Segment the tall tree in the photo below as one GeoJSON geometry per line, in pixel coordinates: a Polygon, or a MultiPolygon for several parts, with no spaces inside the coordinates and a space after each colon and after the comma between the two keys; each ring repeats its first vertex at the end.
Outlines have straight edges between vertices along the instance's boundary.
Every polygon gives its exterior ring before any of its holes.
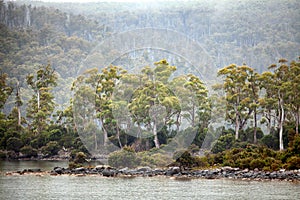
{"type": "Polygon", "coordinates": [[[272,91],[274,96],[277,100],[277,107],[276,105],[277,110],[276,113],[277,123],[279,131],[279,150],[283,150],[284,149],[283,142],[283,128],[286,117],[286,111],[287,113],[289,95],[291,90],[291,84],[289,84],[290,74],[290,67],[286,64],[287,60],[283,59],[279,59],[279,67],[275,64],[271,65],[268,69],[274,69],[273,75],[270,76],[274,78],[272,87],[271,88],[272,91]]]}
{"type": "Polygon", "coordinates": [[[254,109],[250,106],[252,102],[250,94],[251,94],[251,86],[249,89],[249,85],[251,78],[250,78],[253,73],[253,69],[245,65],[239,66],[232,64],[218,71],[218,76],[223,76],[224,78],[223,88],[226,94],[226,108],[227,106],[226,113],[227,119],[231,120],[235,126],[235,139],[239,139],[239,131],[242,130],[245,125],[251,116],[254,109]]]}
{"type": "Polygon", "coordinates": [[[289,94],[288,96],[289,110],[294,119],[293,120],[295,123],[295,130],[296,134],[299,134],[300,116],[300,92],[299,94],[300,88],[300,56],[298,61],[292,61],[290,64],[290,71],[288,81],[288,83],[287,83],[290,88],[289,94]]]}
{"type": "MultiPolygon", "coordinates": [[[[73,85],[73,89],[75,92],[75,96],[76,98],[74,103],[76,104],[74,108],[79,117],[78,120],[82,119],[83,126],[88,127],[90,122],[89,118],[94,117],[100,121],[100,125],[103,132],[103,142],[105,147],[108,144],[109,130],[112,130],[114,125],[112,110],[113,105],[112,96],[116,85],[118,81],[121,77],[124,72],[122,68],[115,66],[108,66],[110,67],[103,68],[100,73],[97,68],[90,69],[84,72],[84,75],[77,78],[73,85]],[[93,110],[83,112],[84,109],[88,109],[87,107],[93,110]],[[95,116],[92,115],[95,114],[95,116]]],[[[93,135],[94,139],[94,150],[98,150],[97,140],[98,142],[96,131],[93,135]]],[[[119,131],[119,129],[116,130],[119,131]]]]}
{"type": "Polygon", "coordinates": [[[27,117],[32,120],[30,125],[32,130],[36,135],[40,133],[47,128],[49,121],[50,123],[52,113],[55,107],[54,97],[51,92],[52,88],[56,86],[57,82],[57,75],[52,67],[49,64],[45,66],[42,66],[37,70],[36,74],[29,74],[27,77],[27,84],[30,86],[34,93],[31,99],[29,100],[27,110],[27,117]]]}
{"type": "Polygon", "coordinates": [[[160,148],[160,143],[158,137],[158,127],[161,125],[165,125],[173,122],[172,118],[180,113],[180,106],[178,98],[176,96],[170,89],[167,85],[169,79],[171,75],[176,69],[176,67],[172,66],[165,60],[160,61],[155,63],[155,68],[145,67],[142,71],[143,75],[143,84],[137,89],[133,92],[132,100],[129,104],[129,109],[133,117],[133,121],[140,127],[145,127],[153,133],[154,139],[154,143],[156,148],[160,148]]]}
{"type": "Polygon", "coordinates": [[[8,98],[12,92],[12,88],[7,84],[7,78],[8,78],[7,74],[3,73],[0,72],[0,110],[2,110],[8,98]]]}

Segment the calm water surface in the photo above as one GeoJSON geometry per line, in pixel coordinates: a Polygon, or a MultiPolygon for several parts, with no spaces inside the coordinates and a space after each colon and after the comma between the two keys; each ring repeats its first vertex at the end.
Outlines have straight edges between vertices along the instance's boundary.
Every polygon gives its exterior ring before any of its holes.
{"type": "Polygon", "coordinates": [[[0,199],[6,200],[13,199],[86,199],[124,199],[128,200],[133,199],[138,199],[140,200],[147,199],[212,199],[276,199],[280,200],[285,199],[300,199],[300,184],[287,182],[271,181],[260,182],[256,181],[213,180],[199,179],[194,179],[190,181],[180,181],[162,177],[157,177],[147,178],[139,177],[131,179],[117,178],[106,178],[99,176],[92,176],[78,177],[66,175],[60,176],[50,176],[46,175],[41,177],[35,175],[13,176],[4,176],[5,171],[21,170],[25,168],[40,168],[44,170],[49,170],[56,166],[67,166],[67,162],[57,162],[39,161],[35,162],[29,161],[23,162],[0,162],[0,169],[1,173],[0,178],[0,199]]]}

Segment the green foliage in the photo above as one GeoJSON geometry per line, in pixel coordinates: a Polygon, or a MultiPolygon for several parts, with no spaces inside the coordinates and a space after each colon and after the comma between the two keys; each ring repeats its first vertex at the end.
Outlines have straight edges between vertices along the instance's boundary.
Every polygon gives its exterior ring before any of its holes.
{"type": "Polygon", "coordinates": [[[233,135],[232,134],[229,134],[222,136],[214,143],[213,144],[212,150],[210,150],[214,153],[216,153],[224,151],[227,149],[230,149],[233,145],[235,141],[235,139],[233,135]]]}
{"type": "Polygon", "coordinates": [[[59,146],[58,142],[54,141],[51,141],[47,143],[47,145],[42,147],[42,149],[41,149],[43,154],[47,157],[55,155],[57,155],[58,151],[60,150],[60,146],[59,146]]]}
{"type": "Polygon", "coordinates": [[[57,75],[52,67],[48,63],[48,65],[40,67],[36,72],[36,74],[30,74],[26,77],[27,83],[30,86],[34,93],[33,97],[29,100],[29,104],[27,108],[27,117],[31,120],[31,124],[32,130],[35,134],[39,134],[48,128],[49,119],[53,112],[55,107],[54,98],[53,94],[51,93],[52,87],[57,86],[57,75]]]}
{"type": "Polygon", "coordinates": [[[37,149],[35,149],[30,146],[25,146],[21,148],[20,151],[24,156],[25,157],[27,158],[36,157],[38,156],[38,152],[37,149]]]}
{"type": "Polygon", "coordinates": [[[137,156],[133,149],[128,147],[126,147],[122,149],[123,150],[113,152],[109,154],[108,160],[108,164],[111,166],[115,167],[120,168],[124,167],[133,168],[138,166],[138,163],[137,156]]]}
{"type": "Polygon", "coordinates": [[[261,138],[261,142],[269,148],[271,148],[277,150],[279,145],[278,146],[279,142],[278,139],[274,135],[270,134],[263,136],[263,138],[261,138]]]}
{"type": "Polygon", "coordinates": [[[254,168],[262,169],[265,165],[266,164],[264,160],[259,158],[255,159],[253,159],[250,163],[249,167],[251,168],[249,169],[256,169],[254,168]]]}
{"type": "Polygon", "coordinates": [[[79,164],[85,163],[86,161],[87,156],[86,155],[84,152],[78,152],[78,154],[77,152],[74,160],[74,163],[79,164]]]}
{"type": "Polygon", "coordinates": [[[137,155],[138,165],[143,166],[148,166],[153,168],[158,167],[165,167],[169,164],[173,162],[173,159],[165,153],[164,152],[160,152],[142,151],[144,152],[139,152],[137,155]]]}
{"type": "Polygon", "coordinates": [[[7,142],[7,150],[16,151],[14,152],[19,152],[21,148],[23,145],[22,141],[21,140],[21,139],[14,137],[12,137],[8,139],[7,142]]]}
{"type": "Polygon", "coordinates": [[[289,170],[298,169],[300,169],[300,157],[296,156],[291,156],[293,157],[288,158],[286,164],[285,163],[285,168],[289,170]]]}

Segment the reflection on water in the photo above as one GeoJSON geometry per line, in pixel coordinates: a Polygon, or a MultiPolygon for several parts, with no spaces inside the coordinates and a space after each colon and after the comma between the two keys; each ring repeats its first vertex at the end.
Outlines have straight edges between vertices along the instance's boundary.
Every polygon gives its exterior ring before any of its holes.
{"type": "Polygon", "coordinates": [[[48,171],[53,169],[54,167],[58,166],[62,167],[66,167],[68,166],[68,162],[66,161],[0,161],[0,172],[15,171],[26,169],[30,169],[34,168],[35,169],[40,169],[44,171],[48,171]]]}
{"type": "MultiPolygon", "coordinates": [[[[60,176],[52,176],[46,175],[41,177],[33,175],[15,176],[4,176],[3,173],[0,177],[0,200],[15,199],[127,199],[125,200],[135,199],[226,199],[300,199],[300,184],[287,182],[271,181],[265,181],[261,182],[255,181],[214,180],[198,179],[194,179],[190,181],[180,181],[162,177],[145,178],[141,177],[131,179],[117,178],[106,178],[99,176],[91,176],[79,177],[66,175],[60,176]]],[[[4,165],[7,170],[10,167],[9,171],[17,169],[34,168],[50,169],[54,166],[66,166],[67,162],[45,162],[38,161],[35,166],[32,162],[1,163],[2,172],[4,165]]]]}

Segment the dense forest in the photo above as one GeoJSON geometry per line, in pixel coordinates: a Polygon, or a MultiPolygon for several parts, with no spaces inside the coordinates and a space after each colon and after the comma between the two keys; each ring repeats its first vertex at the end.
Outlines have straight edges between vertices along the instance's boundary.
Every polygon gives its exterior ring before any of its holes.
{"type": "Polygon", "coordinates": [[[53,158],[58,154],[72,159],[84,154],[97,159],[107,154],[111,165],[133,167],[137,165],[164,166],[174,161],[182,162],[191,167],[205,167],[217,164],[245,168],[264,168],[269,171],[281,168],[300,168],[300,138],[299,134],[300,112],[299,98],[300,82],[300,46],[299,1],[233,1],[229,0],[217,3],[213,1],[159,2],[151,4],[129,3],[50,3],[34,1],[0,1],[0,71],[1,75],[0,108],[0,157],[5,159],[30,158],[53,158]]]}

